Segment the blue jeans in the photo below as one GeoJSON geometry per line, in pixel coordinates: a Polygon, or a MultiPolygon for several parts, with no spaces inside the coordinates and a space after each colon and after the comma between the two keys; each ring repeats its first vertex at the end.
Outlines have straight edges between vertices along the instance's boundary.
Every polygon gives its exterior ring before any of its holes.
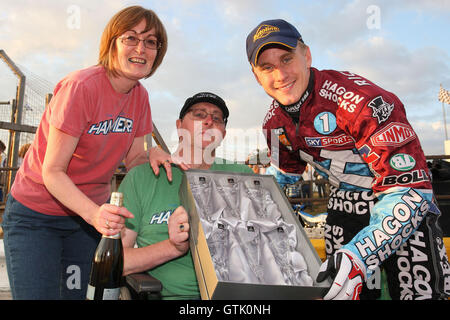
{"type": "Polygon", "coordinates": [[[3,217],[4,243],[8,274],[13,299],[25,299],[29,300],[42,299],[85,299],[90,270],[93,256],[101,236],[95,229],[78,216],[53,216],[40,213],[26,207],[9,195],[3,217]]]}

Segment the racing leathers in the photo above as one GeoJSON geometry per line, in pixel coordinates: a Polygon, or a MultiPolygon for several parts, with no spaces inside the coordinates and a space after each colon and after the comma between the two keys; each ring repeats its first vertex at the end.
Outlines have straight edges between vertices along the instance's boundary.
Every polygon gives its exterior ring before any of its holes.
{"type": "Polygon", "coordinates": [[[383,89],[366,79],[353,73],[311,68],[309,84],[297,104],[285,106],[274,100],[264,120],[263,129],[271,154],[271,163],[287,173],[302,174],[307,163],[314,167],[318,173],[327,179],[332,187],[325,233],[328,258],[338,250],[354,257],[363,267],[364,279],[369,278],[381,264],[387,272],[390,296],[395,299],[441,299],[450,293],[450,269],[437,219],[440,212],[434,204],[430,177],[425,157],[418,138],[407,119],[403,104],[395,95],[383,89]]]}

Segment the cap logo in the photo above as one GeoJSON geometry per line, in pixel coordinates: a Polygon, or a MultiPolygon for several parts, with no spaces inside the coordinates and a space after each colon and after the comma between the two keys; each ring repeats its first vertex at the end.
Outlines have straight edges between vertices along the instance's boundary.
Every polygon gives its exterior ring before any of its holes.
{"type": "Polygon", "coordinates": [[[275,32],[279,32],[280,30],[278,27],[269,25],[261,25],[257,30],[253,38],[253,42],[255,42],[259,39],[263,38],[269,35],[270,33],[275,32]]]}
{"type": "Polygon", "coordinates": [[[219,98],[215,95],[210,93],[200,93],[196,95],[195,94],[195,98],[199,99],[200,98],[210,98],[217,99],[219,98]]]}

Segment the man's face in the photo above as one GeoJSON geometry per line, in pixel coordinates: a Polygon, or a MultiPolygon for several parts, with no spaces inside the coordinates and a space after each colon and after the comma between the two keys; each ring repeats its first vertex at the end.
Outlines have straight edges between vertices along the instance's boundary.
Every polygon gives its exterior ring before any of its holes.
{"type": "Polygon", "coordinates": [[[178,119],[176,125],[177,125],[178,133],[184,147],[190,146],[190,149],[199,149],[204,150],[208,149],[211,153],[219,146],[226,134],[225,125],[223,122],[223,114],[220,108],[208,102],[201,102],[193,105],[182,119],[178,119]]]}
{"type": "Polygon", "coordinates": [[[259,84],[263,87],[267,94],[279,102],[284,105],[288,105],[296,103],[306,89],[309,81],[311,62],[311,55],[308,47],[302,47],[298,45],[295,50],[291,51],[278,48],[269,48],[265,50],[260,54],[256,65],[252,69],[255,76],[259,84]]]}

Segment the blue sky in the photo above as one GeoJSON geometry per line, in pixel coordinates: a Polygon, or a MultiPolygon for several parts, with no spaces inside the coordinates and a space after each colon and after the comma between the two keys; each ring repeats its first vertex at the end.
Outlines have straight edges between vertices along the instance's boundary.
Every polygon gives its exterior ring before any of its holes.
{"type": "MultiPolygon", "coordinates": [[[[247,61],[245,50],[245,37],[261,21],[273,18],[283,18],[297,26],[305,41],[311,48],[314,66],[320,69],[348,70],[366,77],[388,90],[398,95],[405,105],[409,119],[420,139],[426,154],[443,154],[445,136],[441,104],[437,99],[440,84],[450,91],[450,1],[401,0],[389,1],[361,0],[357,1],[333,0],[305,1],[231,0],[223,1],[201,0],[170,0],[136,1],[105,0],[33,1],[19,0],[2,4],[0,15],[0,47],[17,63],[54,85],[69,72],[96,64],[99,40],[104,27],[111,16],[125,6],[136,4],[153,9],[165,24],[169,39],[169,50],[160,68],[154,76],[142,82],[149,92],[154,122],[171,148],[176,144],[175,120],[185,99],[197,92],[207,90],[219,94],[226,100],[231,112],[226,140],[221,151],[223,156],[240,160],[258,146],[264,147],[259,130],[270,100],[254,79],[247,61]]],[[[15,79],[4,65],[0,62],[0,101],[11,100],[15,93],[15,79]]],[[[448,104],[445,111],[450,112],[448,104]]]]}

